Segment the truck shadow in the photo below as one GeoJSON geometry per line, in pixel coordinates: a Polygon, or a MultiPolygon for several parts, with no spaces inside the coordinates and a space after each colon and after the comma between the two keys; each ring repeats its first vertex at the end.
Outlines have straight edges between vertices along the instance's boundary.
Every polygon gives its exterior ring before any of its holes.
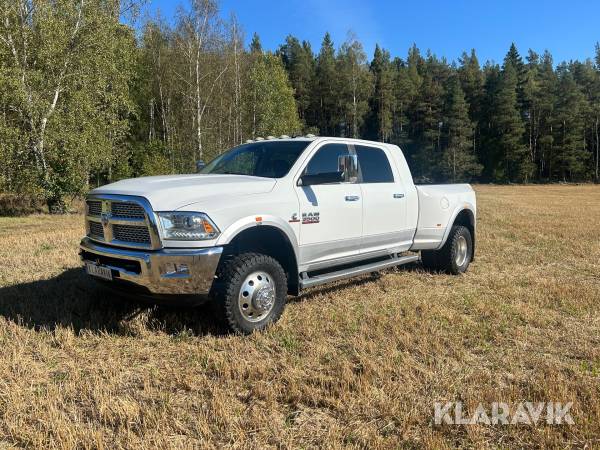
{"type": "Polygon", "coordinates": [[[183,333],[191,333],[197,336],[208,335],[223,335],[227,332],[223,325],[218,322],[214,313],[208,305],[197,307],[179,307],[151,305],[133,301],[115,294],[101,287],[92,280],[79,267],[67,270],[53,278],[17,284],[0,288],[0,316],[20,325],[37,330],[47,330],[52,331],[60,327],[70,327],[77,333],[88,331],[123,335],[134,334],[140,326],[150,330],[176,335],[183,333]]]}
{"type": "MultiPolygon", "coordinates": [[[[134,335],[139,331],[140,327],[150,331],[163,332],[174,336],[191,333],[195,336],[223,336],[229,333],[210,304],[198,307],[151,305],[120,296],[100,286],[92,280],[80,268],[71,268],[53,278],[0,287],[0,316],[21,326],[34,329],[52,331],[61,327],[72,328],[75,333],[86,331],[124,335],[134,335]]],[[[352,286],[365,284],[377,280],[379,276],[375,274],[338,282],[331,285],[316,287],[308,290],[299,297],[288,297],[288,303],[304,302],[352,286]]],[[[401,268],[389,269],[388,273],[398,270],[406,271],[421,270],[421,264],[410,264],[401,268]]]]}

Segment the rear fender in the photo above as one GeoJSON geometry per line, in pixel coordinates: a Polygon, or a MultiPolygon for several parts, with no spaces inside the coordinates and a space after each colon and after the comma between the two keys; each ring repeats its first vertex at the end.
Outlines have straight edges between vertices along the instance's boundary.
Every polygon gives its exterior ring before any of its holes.
{"type": "Polygon", "coordinates": [[[456,221],[458,216],[465,211],[467,211],[468,218],[473,230],[472,236],[473,244],[473,254],[474,256],[475,245],[476,223],[475,216],[475,211],[473,207],[467,203],[456,208],[452,215],[442,240],[438,248],[438,250],[444,246],[447,241],[451,231],[456,221]]]}

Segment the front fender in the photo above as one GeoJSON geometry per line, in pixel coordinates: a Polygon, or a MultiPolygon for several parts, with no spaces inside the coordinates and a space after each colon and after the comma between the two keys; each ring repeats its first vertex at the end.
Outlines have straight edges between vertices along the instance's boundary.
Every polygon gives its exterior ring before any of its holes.
{"type": "Polygon", "coordinates": [[[247,229],[259,226],[270,226],[279,229],[287,238],[292,246],[293,247],[296,259],[298,262],[298,244],[296,235],[289,223],[274,215],[265,215],[255,214],[255,215],[244,217],[236,221],[224,230],[216,241],[216,246],[223,246],[229,244],[238,234],[247,229]]]}

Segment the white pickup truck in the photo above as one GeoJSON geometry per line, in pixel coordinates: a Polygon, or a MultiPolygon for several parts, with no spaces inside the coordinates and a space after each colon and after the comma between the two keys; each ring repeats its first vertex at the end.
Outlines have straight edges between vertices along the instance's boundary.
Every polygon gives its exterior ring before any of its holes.
{"type": "Polygon", "coordinates": [[[198,174],[148,177],[121,181],[92,190],[86,201],[86,236],[81,243],[80,254],[88,274],[121,291],[174,302],[186,299],[215,301],[232,331],[247,333],[263,328],[281,317],[288,295],[298,295],[303,289],[420,260],[427,269],[455,274],[464,273],[474,256],[476,223],[476,199],[474,191],[468,184],[415,186],[402,151],[395,145],[352,139],[309,136],[256,139],[225,152],[200,170],[198,174]]]}

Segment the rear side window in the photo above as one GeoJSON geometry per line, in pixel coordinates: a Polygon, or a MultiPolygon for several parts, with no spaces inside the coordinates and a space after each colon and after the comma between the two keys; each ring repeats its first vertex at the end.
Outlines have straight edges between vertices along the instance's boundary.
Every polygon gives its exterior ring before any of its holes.
{"type": "Polygon", "coordinates": [[[363,183],[393,183],[394,179],[391,167],[388,158],[383,150],[377,148],[357,145],[355,147],[358,158],[359,165],[361,170],[363,183]]]}
{"type": "Polygon", "coordinates": [[[338,169],[338,157],[342,155],[348,155],[349,152],[346,144],[334,143],[336,144],[326,144],[317,151],[308,164],[305,171],[305,174],[310,175],[314,175],[320,173],[336,172],[338,169]]]}

